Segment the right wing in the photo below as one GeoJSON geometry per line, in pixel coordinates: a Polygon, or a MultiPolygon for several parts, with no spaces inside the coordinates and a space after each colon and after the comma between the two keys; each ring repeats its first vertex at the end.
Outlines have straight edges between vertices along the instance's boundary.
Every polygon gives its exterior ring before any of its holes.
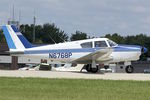
{"type": "Polygon", "coordinates": [[[96,60],[94,61],[100,60],[101,62],[106,61],[112,60],[112,58],[110,56],[111,52],[112,54],[113,49],[111,48],[104,48],[102,49],[101,49],[95,52],[89,54],[85,56],[84,56],[72,61],[74,63],[79,63],[92,62],[92,60],[96,60]]]}

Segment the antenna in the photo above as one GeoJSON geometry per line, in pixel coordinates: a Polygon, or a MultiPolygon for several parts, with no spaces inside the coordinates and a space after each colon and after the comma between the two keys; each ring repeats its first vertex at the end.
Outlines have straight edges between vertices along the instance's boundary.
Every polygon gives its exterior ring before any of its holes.
{"type": "Polygon", "coordinates": [[[52,38],[50,34],[48,34],[48,35],[52,41],[56,44],[55,40],[52,38]]]}
{"type": "Polygon", "coordinates": [[[14,15],[15,17],[14,12],[15,14],[14,7],[14,3],[13,5],[13,12],[12,17],[12,21],[15,21],[15,18],[14,15]]]}
{"type": "Polygon", "coordinates": [[[35,43],[35,29],[36,19],[35,15],[35,11],[34,9],[34,13],[33,22],[33,43],[35,43]]]}
{"type": "Polygon", "coordinates": [[[61,36],[60,37],[58,33],[58,37],[64,41],[65,42],[66,42],[61,36]]]}
{"type": "Polygon", "coordinates": [[[18,18],[19,22],[19,26],[20,26],[21,16],[21,10],[19,10],[19,20],[18,18]]]}

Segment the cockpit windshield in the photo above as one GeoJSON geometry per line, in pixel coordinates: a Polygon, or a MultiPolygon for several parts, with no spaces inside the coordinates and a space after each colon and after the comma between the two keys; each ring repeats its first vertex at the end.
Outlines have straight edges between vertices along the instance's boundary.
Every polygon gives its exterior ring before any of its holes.
{"type": "Polygon", "coordinates": [[[112,47],[117,46],[117,43],[114,42],[110,40],[107,40],[111,48],[112,47]]]}

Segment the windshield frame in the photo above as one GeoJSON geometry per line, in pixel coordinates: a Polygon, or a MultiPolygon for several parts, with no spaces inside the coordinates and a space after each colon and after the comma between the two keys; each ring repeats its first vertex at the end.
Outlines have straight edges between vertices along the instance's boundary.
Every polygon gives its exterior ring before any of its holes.
{"type": "Polygon", "coordinates": [[[108,39],[107,42],[110,47],[115,47],[119,45],[117,43],[113,41],[108,39]],[[113,46],[110,44],[111,42],[113,45],[113,46]]]}

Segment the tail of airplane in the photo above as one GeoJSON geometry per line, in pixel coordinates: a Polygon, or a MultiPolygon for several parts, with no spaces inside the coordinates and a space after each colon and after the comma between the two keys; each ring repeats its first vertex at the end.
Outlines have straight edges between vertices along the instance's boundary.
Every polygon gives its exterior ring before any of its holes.
{"type": "Polygon", "coordinates": [[[20,40],[26,49],[27,48],[32,48],[33,47],[31,43],[25,38],[19,30],[18,28],[13,25],[11,25],[12,28],[17,35],[20,40]]]}
{"type": "Polygon", "coordinates": [[[26,48],[30,48],[33,46],[29,43],[30,42],[26,40],[26,39],[19,31],[14,25],[4,25],[6,26],[2,26],[2,27],[4,34],[5,37],[9,48],[10,52],[23,52],[26,48]]]}

